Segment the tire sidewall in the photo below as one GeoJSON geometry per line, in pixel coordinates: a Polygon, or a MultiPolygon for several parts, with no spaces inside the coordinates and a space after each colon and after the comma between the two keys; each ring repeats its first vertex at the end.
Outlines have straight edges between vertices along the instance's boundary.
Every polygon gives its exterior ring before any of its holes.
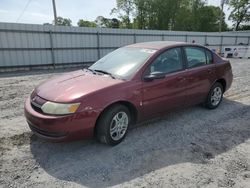
{"type": "Polygon", "coordinates": [[[103,143],[108,144],[113,146],[118,144],[123,141],[123,140],[126,136],[130,125],[131,123],[131,115],[127,107],[126,107],[122,105],[117,105],[110,107],[101,117],[99,122],[98,123],[97,132],[97,136],[100,142],[101,141],[103,143]],[[128,118],[128,127],[125,133],[121,139],[117,140],[113,140],[110,134],[110,130],[111,122],[113,119],[113,117],[119,112],[124,112],[127,114],[128,118]]]}
{"type": "Polygon", "coordinates": [[[218,107],[222,101],[223,97],[223,88],[222,84],[221,84],[217,82],[212,86],[212,88],[210,90],[209,94],[207,98],[206,105],[209,109],[214,109],[218,107]],[[211,99],[213,92],[216,87],[220,87],[220,88],[222,92],[221,98],[218,104],[217,105],[213,105],[211,99]]]}

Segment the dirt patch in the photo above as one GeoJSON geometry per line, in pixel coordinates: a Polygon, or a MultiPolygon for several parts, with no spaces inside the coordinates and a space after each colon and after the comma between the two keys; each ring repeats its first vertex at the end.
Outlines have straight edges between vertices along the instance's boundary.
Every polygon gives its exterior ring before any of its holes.
{"type": "Polygon", "coordinates": [[[0,138],[0,146],[19,146],[26,145],[30,144],[30,139],[32,135],[32,133],[30,132],[24,132],[24,133],[16,135],[10,136],[12,137],[6,137],[8,138],[4,137],[0,138]]]}

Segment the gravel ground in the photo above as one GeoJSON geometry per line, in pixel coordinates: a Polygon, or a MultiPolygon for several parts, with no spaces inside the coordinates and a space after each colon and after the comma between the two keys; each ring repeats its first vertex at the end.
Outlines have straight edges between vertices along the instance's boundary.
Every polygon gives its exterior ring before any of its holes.
{"type": "Polygon", "coordinates": [[[225,94],[225,98],[221,105],[218,109],[210,111],[199,106],[192,107],[168,114],[164,117],[146,123],[131,130],[124,141],[119,146],[109,147],[98,143],[94,140],[73,142],[74,143],[50,143],[38,138],[30,133],[23,114],[23,105],[25,100],[29,95],[34,86],[60,72],[44,72],[46,71],[12,74],[1,74],[0,80],[0,187],[106,187],[110,186],[119,187],[244,187],[250,187],[250,60],[231,60],[234,74],[234,81],[231,89],[225,94]]]}

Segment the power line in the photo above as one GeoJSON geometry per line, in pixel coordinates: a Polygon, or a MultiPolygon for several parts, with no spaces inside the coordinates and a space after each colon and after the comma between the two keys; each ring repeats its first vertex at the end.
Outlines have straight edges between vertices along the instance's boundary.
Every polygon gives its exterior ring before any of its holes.
{"type": "Polygon", "coordinates": [[[20,18],[22,17],[25,11],[32,0],[28,0],[24,8],[18,18],[17,17],[16,23],[19,22],[20,18]]]}

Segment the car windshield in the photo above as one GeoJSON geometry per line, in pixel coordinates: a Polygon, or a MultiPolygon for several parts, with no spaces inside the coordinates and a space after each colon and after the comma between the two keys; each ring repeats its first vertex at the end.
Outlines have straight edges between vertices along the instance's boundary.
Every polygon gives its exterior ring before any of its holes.
{"type": "Polygon", "coordinates": [[[118,78],[124,79],[128,79],[132,77],[137,71],[145,62],[146,60],[156,52],[156,50],[152,49],[125,47],[124,48],[120,48],[110,53],[99,60],[88,69],[99,72],[108,74],[118,78]]]}

